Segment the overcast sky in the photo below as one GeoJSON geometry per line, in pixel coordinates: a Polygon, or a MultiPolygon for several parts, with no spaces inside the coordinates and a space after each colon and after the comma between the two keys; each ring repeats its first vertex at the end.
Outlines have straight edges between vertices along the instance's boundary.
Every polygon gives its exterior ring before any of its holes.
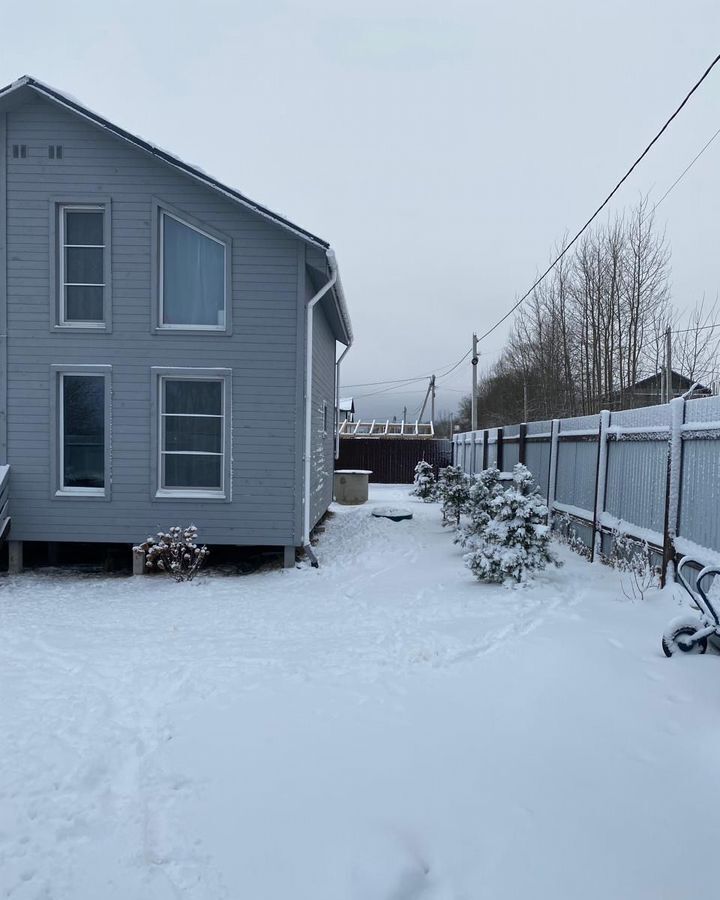
{"type": "MultiPolygon", "coordinates": [[[[119,124],[163,146],[330,241],[336,249],[357,340],[343,367],[343,394],[353,394],[362,416],[415,415],[425,384],[362,398],[376,388],[356,384],[423,375],[453,363],[469,347],[472,330],[483,331],[528,287],[555,242],[586,219],[719,50],[720,5],[716,1],[612,0],[591,4],[568,0],[510,2],[389,0],[281,2],[261,0],[35,2],[4,4],[0,83],[29,73],[73,95],[119,124]]],[[[672,248],[672,293],[680,308],[720,289],[720,138],[657,210],[672,248]]],[[[634,203],[642,191],[658,199],[720,125],[718,67],[618,198],[614,209],[634,203]]],[[[438,408],[453,409],[470,379],[469,362],[439,384],[438,408]]],[[[501,330],[486,341],[483,360],[492,362],[507,330],[501,330]]]]}

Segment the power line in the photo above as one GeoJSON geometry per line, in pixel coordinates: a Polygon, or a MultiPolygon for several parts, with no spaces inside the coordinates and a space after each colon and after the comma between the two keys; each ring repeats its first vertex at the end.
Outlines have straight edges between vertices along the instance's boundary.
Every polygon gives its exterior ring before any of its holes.
{"type": "Polygon", "coordinates": [[[668,128],[720,60],[720,54],[718,54],[685,96],[679,105],[638,157],[595,211],[564,248],[520,299],[489,329],[478,338],[480,342],[491,334],[517,310],[561,260],[602,211],[668,128]]]}
{"type": "Polygon", "coordinates": [[[720,127],[706,143],[686,167],[678,177],[670,186],[653,207],[653,213],[664,200],[679,183],[714,141],[720,134],[720,127]]]}
{"type": "MultiPolygon", "coordinates": [[[[429,374],[398,379],[390,379],[381,381],[365,383],[351,383],[343,385],[343,389],[353,387],[360,387],[377,386],[399,384],[405,384],[425,379],[429,379],[432,373],[429,374]]],[[[451,363],[436,367],[435,371],[441,370],[446,368],[452,366],[448,371],[436,377],[444,378],[457,368],[458,365],[469,355],[465,354],[456,364],[451,363]]]]}

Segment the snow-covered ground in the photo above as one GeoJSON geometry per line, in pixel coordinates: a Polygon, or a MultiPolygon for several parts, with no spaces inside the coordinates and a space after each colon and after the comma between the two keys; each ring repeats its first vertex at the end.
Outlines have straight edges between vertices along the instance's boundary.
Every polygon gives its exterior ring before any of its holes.
{"type": "Polygon", "coordinates": [[[679,603],[669,591],[633,604],[624,598],[617,574],[563,552],[565,567],[542,574],[532,587],[516,590],[480,585],[464,567],[436,506],[409,500],[406,488],[378,487],[367,506],[337,510],[317,548],[322,567],[230,578],[210,574],[180,587],[159,578],[129,579],[38,573],[0,580],[0,897],[64,900],[468,900],[716,897],[712,868],[720,831],[718,656],[662,657],[659,635],[679,603]],[[373,504],[409,505],[416,518],[397,524],[369,516],[373,504]]]}

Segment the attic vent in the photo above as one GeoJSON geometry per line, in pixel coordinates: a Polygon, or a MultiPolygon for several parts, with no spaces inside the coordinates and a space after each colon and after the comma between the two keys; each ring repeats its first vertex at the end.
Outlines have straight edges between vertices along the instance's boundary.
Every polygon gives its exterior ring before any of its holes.
{"type": "Polygon", "coordinates": [[[26,158],[27,154],[27,145],[23,144],[14,144],[12,152],[13,158],[26,158]]]}
{"type": "Polygon", "coordinates": [[[51,159],[63,159],[63,149],[62,145],[48,145],[48,157],[51,159]]]}

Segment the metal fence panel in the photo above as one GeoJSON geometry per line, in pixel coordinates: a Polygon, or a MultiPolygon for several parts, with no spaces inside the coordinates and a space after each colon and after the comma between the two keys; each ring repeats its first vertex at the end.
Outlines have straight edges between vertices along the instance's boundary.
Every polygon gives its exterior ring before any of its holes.
{"type": "Polygon", "coordinates": [[[340,438],[340,456],[336,463],[336,469],[365,469],[373,471],[369,481],[377,483],[408,484],[413,482],[415,466],[419,460],[424,459],[433,465],[436,475],[438,470],[450,464],[452,459],[452,445],[449,440],[439,439],[421,439],[384,437],[354,438],[340,438]]]}
{"type": "Polygon", "coordinates": [[[559,441],[558,450],[557,478],[555,496],[557,501],[589,512],[592,517],[594,509],[595,489],[597,466],[597,442],[592,440],[584,441],[559,441]]]}
{"type": "Polygon", "coordinates": [[[659,406],[654,406],[628,410],[611,412],[610,426],[619,426],[628,428],[645,427],[655,427],[663,425],[669,425],[670,421],[670,406],[666,404],[659,406]]]}
{"type": "Polygon", "coordinates": [[[717,439],[711,440],[694,439],[683,441],[683,459],[680,501],[680,520],[679,535],[699,545],[720,552],[720,446],[717,439]]]}
{"type": "Polygon", "coordinates": [[[488,432],[489,437],[488,454],[488,467],[496,466],[497,464],[498,451],[497,438],[497,429],[489,429],[488,432]]]}
{"type": "Polygon", "coordinates": [[[543,420],[539,421],[533,422],[527,424],[527,435],[530,436],[540,434],[548,434],[551,432],[552,424],[552,420],[543,420]]]}
{"type": "Polygon", "coordinates": [[[583,431],[590,430],[595,430],[599,428],[600,416],[598,415],[583,416],[568,418],[560,420],[560,432],[575,431],[579,430],[583,431]]]}
{"type": "Polygon", "coordinates": [[[512,471],[513,467],[519,462],[519,442],[513,443],[503,443],[503,469],[506,471],[512,471]]]}
{"type": "Polygon", "coordinates": [[[720,422],[720,396],[715,397],[704,398],[687,401],[685,405],[685,423],[700,422],[720,422]]]}
{"type": "Polygon", "coordinates": [[[609,441],[605,508],[611,515],[638,526],[662,533],[664,528],[664,514],[666,491],[668,447],[667,441],[626,441],[609,441]]]}
{"type": "Polygon", "coordinates": [[[533,475],[535,484],[539,487],[542,496],[547,500],[547,491],[549,475],[551,443],[548,439],[541,441],[531,441],[526,444],[526,465],[533,475]]]}

